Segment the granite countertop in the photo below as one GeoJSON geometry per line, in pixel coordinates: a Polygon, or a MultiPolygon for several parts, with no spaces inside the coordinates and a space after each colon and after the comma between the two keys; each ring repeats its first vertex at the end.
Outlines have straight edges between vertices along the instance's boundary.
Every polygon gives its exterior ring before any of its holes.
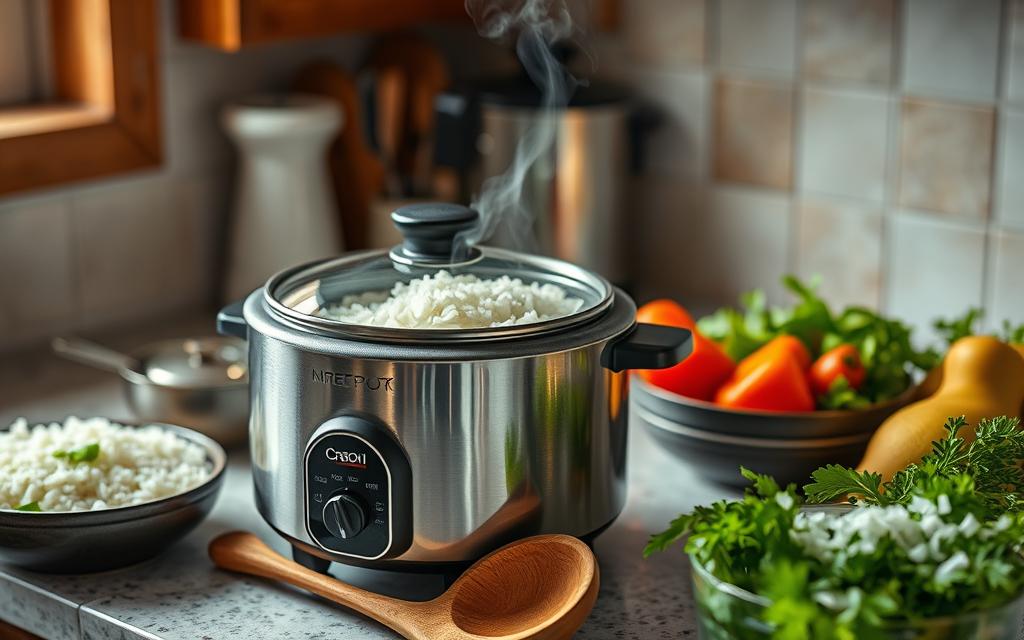
{"type": "MultiPolygon", "coordinates": [[[[343,638],[354,640],[398,637],[381,625],[301,591],[267,581],[231,574],[215,569],[206,556],[206,544],[218,534],[231,529],[250,529],[285,555],[289,549],[258,516],[254,504],[246,450],[232,451],[223,490],[214,511],[198,528],[159,557],[125,569],[90,575],[45,575],[0,564],[0,619],[51,640],[154,638],[164,639],[279,638],[343,638]]],[[[668,553],[647,562],[640,555],[649,533],[663,528],[677,513],[728,494],[724,489],[706,483],[683,464],[659,450],[640,426],[632,421],[629,448],[629,498],[623,514],[594,544],[601,568],[601,588],[598,603],[577,637],[596,640],[655,639],[697,637],[687,561],[681,553],[668,553]]],[[[119,382],[115,377],[57,361],[42,352],[0,363],[0,423],[7,424],[21,414],[32,420],[58,419],[70,414],[132,418],[121,396],[119,382]]],[[[332,573],[359,585],[414,596],[438,590],[437,578],[388,575],[333,565],[332,573]]],[[[186,320],[175,325],[178,335],[203,332],[209,320],[186,320]]],[[[112,337],[106,342],[126,348],[143,340],[138,335],[112,337]]],[[[147,336],[173,335],[175,331],[164,328],[143,333],[147,336]]]]}

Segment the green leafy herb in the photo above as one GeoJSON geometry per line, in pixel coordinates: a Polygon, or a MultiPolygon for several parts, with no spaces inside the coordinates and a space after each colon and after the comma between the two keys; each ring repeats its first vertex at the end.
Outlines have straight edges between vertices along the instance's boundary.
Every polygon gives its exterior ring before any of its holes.
{"type": "Polygon", "coordinates": [[[961,317],[949,319],[938,319],[933,322],[933,327],[938,335],[945,343],[947,347],[952,344],[960,338],[975,335],[977,324],[985,314],[981,308],[971,307],[961,317]]]}
{"type": "Polygon", "coordinates": [[[967,426],[965,417],[949,418],[944,426],[946,433],[944,438],[932,443],[932,451],[918,463],[911,465],[895,474],[891,481],[882,484],[880,474],[861,472],[831,464],[812,473],[813,482],[803,487],[809,503],[828,502],[849,494],[851,502],[861,501],[877,505],[906,504],[910,497],[926,489],[925,482],[931,478],[955,479],[961,476],[969,476],[974,484],[972,491],[981,502],[989,515],[1024,509],[1024,468],[1020,465],[1024,458],[1024,430],[1019,429],[1019,418],[1005,416],[979,422],[975,431],[975,439],[969,443],[958,433],[967,426]]]}
{"type": "Polygon", "coordinates": [[[29,512],[40,512],[42,511],[39,505],[38,501],[33,501],[19,506],[15,508],[16,511],[29,512]]]}
{"type": "Polygon", "coordinates": [[[1024,343],[1024,324],[1014,325],[1008,320],[1004,320],[1000,337],[1004,341],[1013,344],[1020,344],[1024,343]]]}
{"type": "MultiPolygon", "coordinates": [[[[963,316],[949,319],[939,319],[933,322],[933,327],[947,347],[960,338],[974,335],[978,335],[977,325],[984,315],[984,310],[972,307],[963,316]]],[[[1013,344],[1024,344],[1024,324],[1015,325],[1009,320],[1003,319],[1001,331],[990,334],[1005,342],[1013,344]]]]}
{"type": "MultiPolygon", "coordinates": [[[[880,475],[833,465],[817,470],[804,490],[812,503],[852,496],[854,504],[841,513],[806,514],[794,486],[782,488],[771,478],[742,470],[752,484],[742,499],[717,502],[676,518],[666,531],[653,536],[644,551],[645,557],[682,541],[691,559],[716,578],[767,598],[767,606],[756,606],[713,588],[704,579],[695,580],[695,595],[702,619],[702,633],[710,638],[741,639],[767,637],[751,620],[757,619],[775,640],[867,640],[893,637],[883,628],[891,621],[907,622],[990,609],[1009,602],[1024,590],[1024,556],[1020,554],[1024,532],[1024,436],[1015,417],[981,421],[970,444],[959,434],[968,424],[960,417],[946,422],[947,436],[933,444],[933,452],[884,484],[880,475]]],[[[960,626],[955,637],[979,637],[980,629],[960,626]]]]}
{"type": "Polygon", "coordinates": [[[90,462],[96,459],[99,455],[100,451],[100,447],[98,443],[91,443],[69,451],[61,450],[57,450],[52,454],[54,458],[65,458],[74,463],[90,462]]]}
{"type": "Polygon", "coordinates": [[[869,407],[872,403],[866,397],[851,387],[845,377],[840,375],[833,381],[826,394],[817,398],[817,404],[819,409],[861,409],[869,407]]]}
{"type": "Polygon", "coordinates": [[[699,321],[697,325],[703,334],[719,343],[734,360],[740,360],[779,335],[792,335],[800,339],[814,357],[844,343],[856,346],[867,374],[861,389],[837,388],[818,399],[818,408],[837,409],[858,409],[899,396],[911,385],[915,371],[928,371],[938,364],[941,356],[933,350],[918,350],[911,344],[911,329],[899,321],[887,318],[867,308],[851,306],[836,315],[816,292],[813,284],[809,285],[791,276],[785,276],[781,282],[798,300],[792,307],[768,309],[763,291],[753,291],[741,297],[742,309],[723,308],[699,321]]]}

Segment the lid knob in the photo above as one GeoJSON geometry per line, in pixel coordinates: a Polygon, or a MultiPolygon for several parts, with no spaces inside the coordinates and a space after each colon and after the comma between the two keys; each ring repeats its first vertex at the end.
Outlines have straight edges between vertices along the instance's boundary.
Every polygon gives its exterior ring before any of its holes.
{"type": "Polygon", "coordinates": [[[393,248],[391,252],[392,259],[399,263],[438,265],[456,264],[471,260],[476,250],[463,243],[456,243],[456,238],[460,233],[474,228],[479,223],[479,215],[476,210],[462,205],[450,203],[417,203],[401,207],[392,212],[391,219],[405,239],[402,244],[393,248]]]}

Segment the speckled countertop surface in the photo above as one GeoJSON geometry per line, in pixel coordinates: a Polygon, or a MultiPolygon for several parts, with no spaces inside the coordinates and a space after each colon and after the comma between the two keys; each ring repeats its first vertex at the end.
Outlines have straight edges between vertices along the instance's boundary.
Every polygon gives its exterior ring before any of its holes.
{"type": "MultiPolygon", "coordinates": [[[[253,501],[246,451],[234,451],[223,490],[212,515],[192,533],[155,560],[112,572],[79,576],[43,575],[0,564],[0,618],[48,639],[146,639],[313,638],[357,640],[397,637],[389,630],[369,620],[292,588],[217,571],[206,558],[205,545],[218,534],[229,529],[252,529],[283,554],[288,549],[258,516],[253,501]]],[[[631,430],[629,456],[629,499],[624,513],[594,544],[603,576],[597,607],[576,637],[599,640],[696,638],[687,563],[682,554],[669,553],[645,562],[639,555],[650,531],[659,530],[678,512],[725,495],[723,489],[708,485],[680,463],[659,450],[636,423],[631,430]]],[[[6,424],[22,414],[33,420],[56,419],[72,413],[130,419],[117,379],[39,354],[0,361],[0,423],[6,424]]],[[[393,592],[426,593],[439,587],[428,578],[376,574],[334,566],[333,572],[359,584],[393,592]]],[[[139,336],[119,336],[106,341],[124,347],[140,342],[139,336]]],[[[205,321],[178,323],[177,333],[186,335],[187,328],[209,326],[205,321]]],[[[145,333],[157,337],[175,331],[159,330],[145,333]]]]}

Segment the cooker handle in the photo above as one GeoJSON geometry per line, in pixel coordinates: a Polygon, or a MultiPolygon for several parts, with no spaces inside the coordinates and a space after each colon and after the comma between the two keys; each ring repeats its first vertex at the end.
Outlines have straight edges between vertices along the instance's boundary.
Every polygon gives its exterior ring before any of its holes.
{"type": "Polygon", "coordinates": [[[243,310],[245,299],[241,299],[224,307],[218,312],[216,322],[217,330],[218,334],[237,337],[244,340],[247,339],[248,327],[243,314],[243,310]]]}
{"type": "Polygon", "coordinates": [[[628,369],[661,369],[673,366],[687,358],[693,350],[692,333],[688,329],[641,323],[637,323],[634,328],[616,340],[608,344],[602,352],[601,361],[602,366],[614,372],[618,372],[628,369]]]}

